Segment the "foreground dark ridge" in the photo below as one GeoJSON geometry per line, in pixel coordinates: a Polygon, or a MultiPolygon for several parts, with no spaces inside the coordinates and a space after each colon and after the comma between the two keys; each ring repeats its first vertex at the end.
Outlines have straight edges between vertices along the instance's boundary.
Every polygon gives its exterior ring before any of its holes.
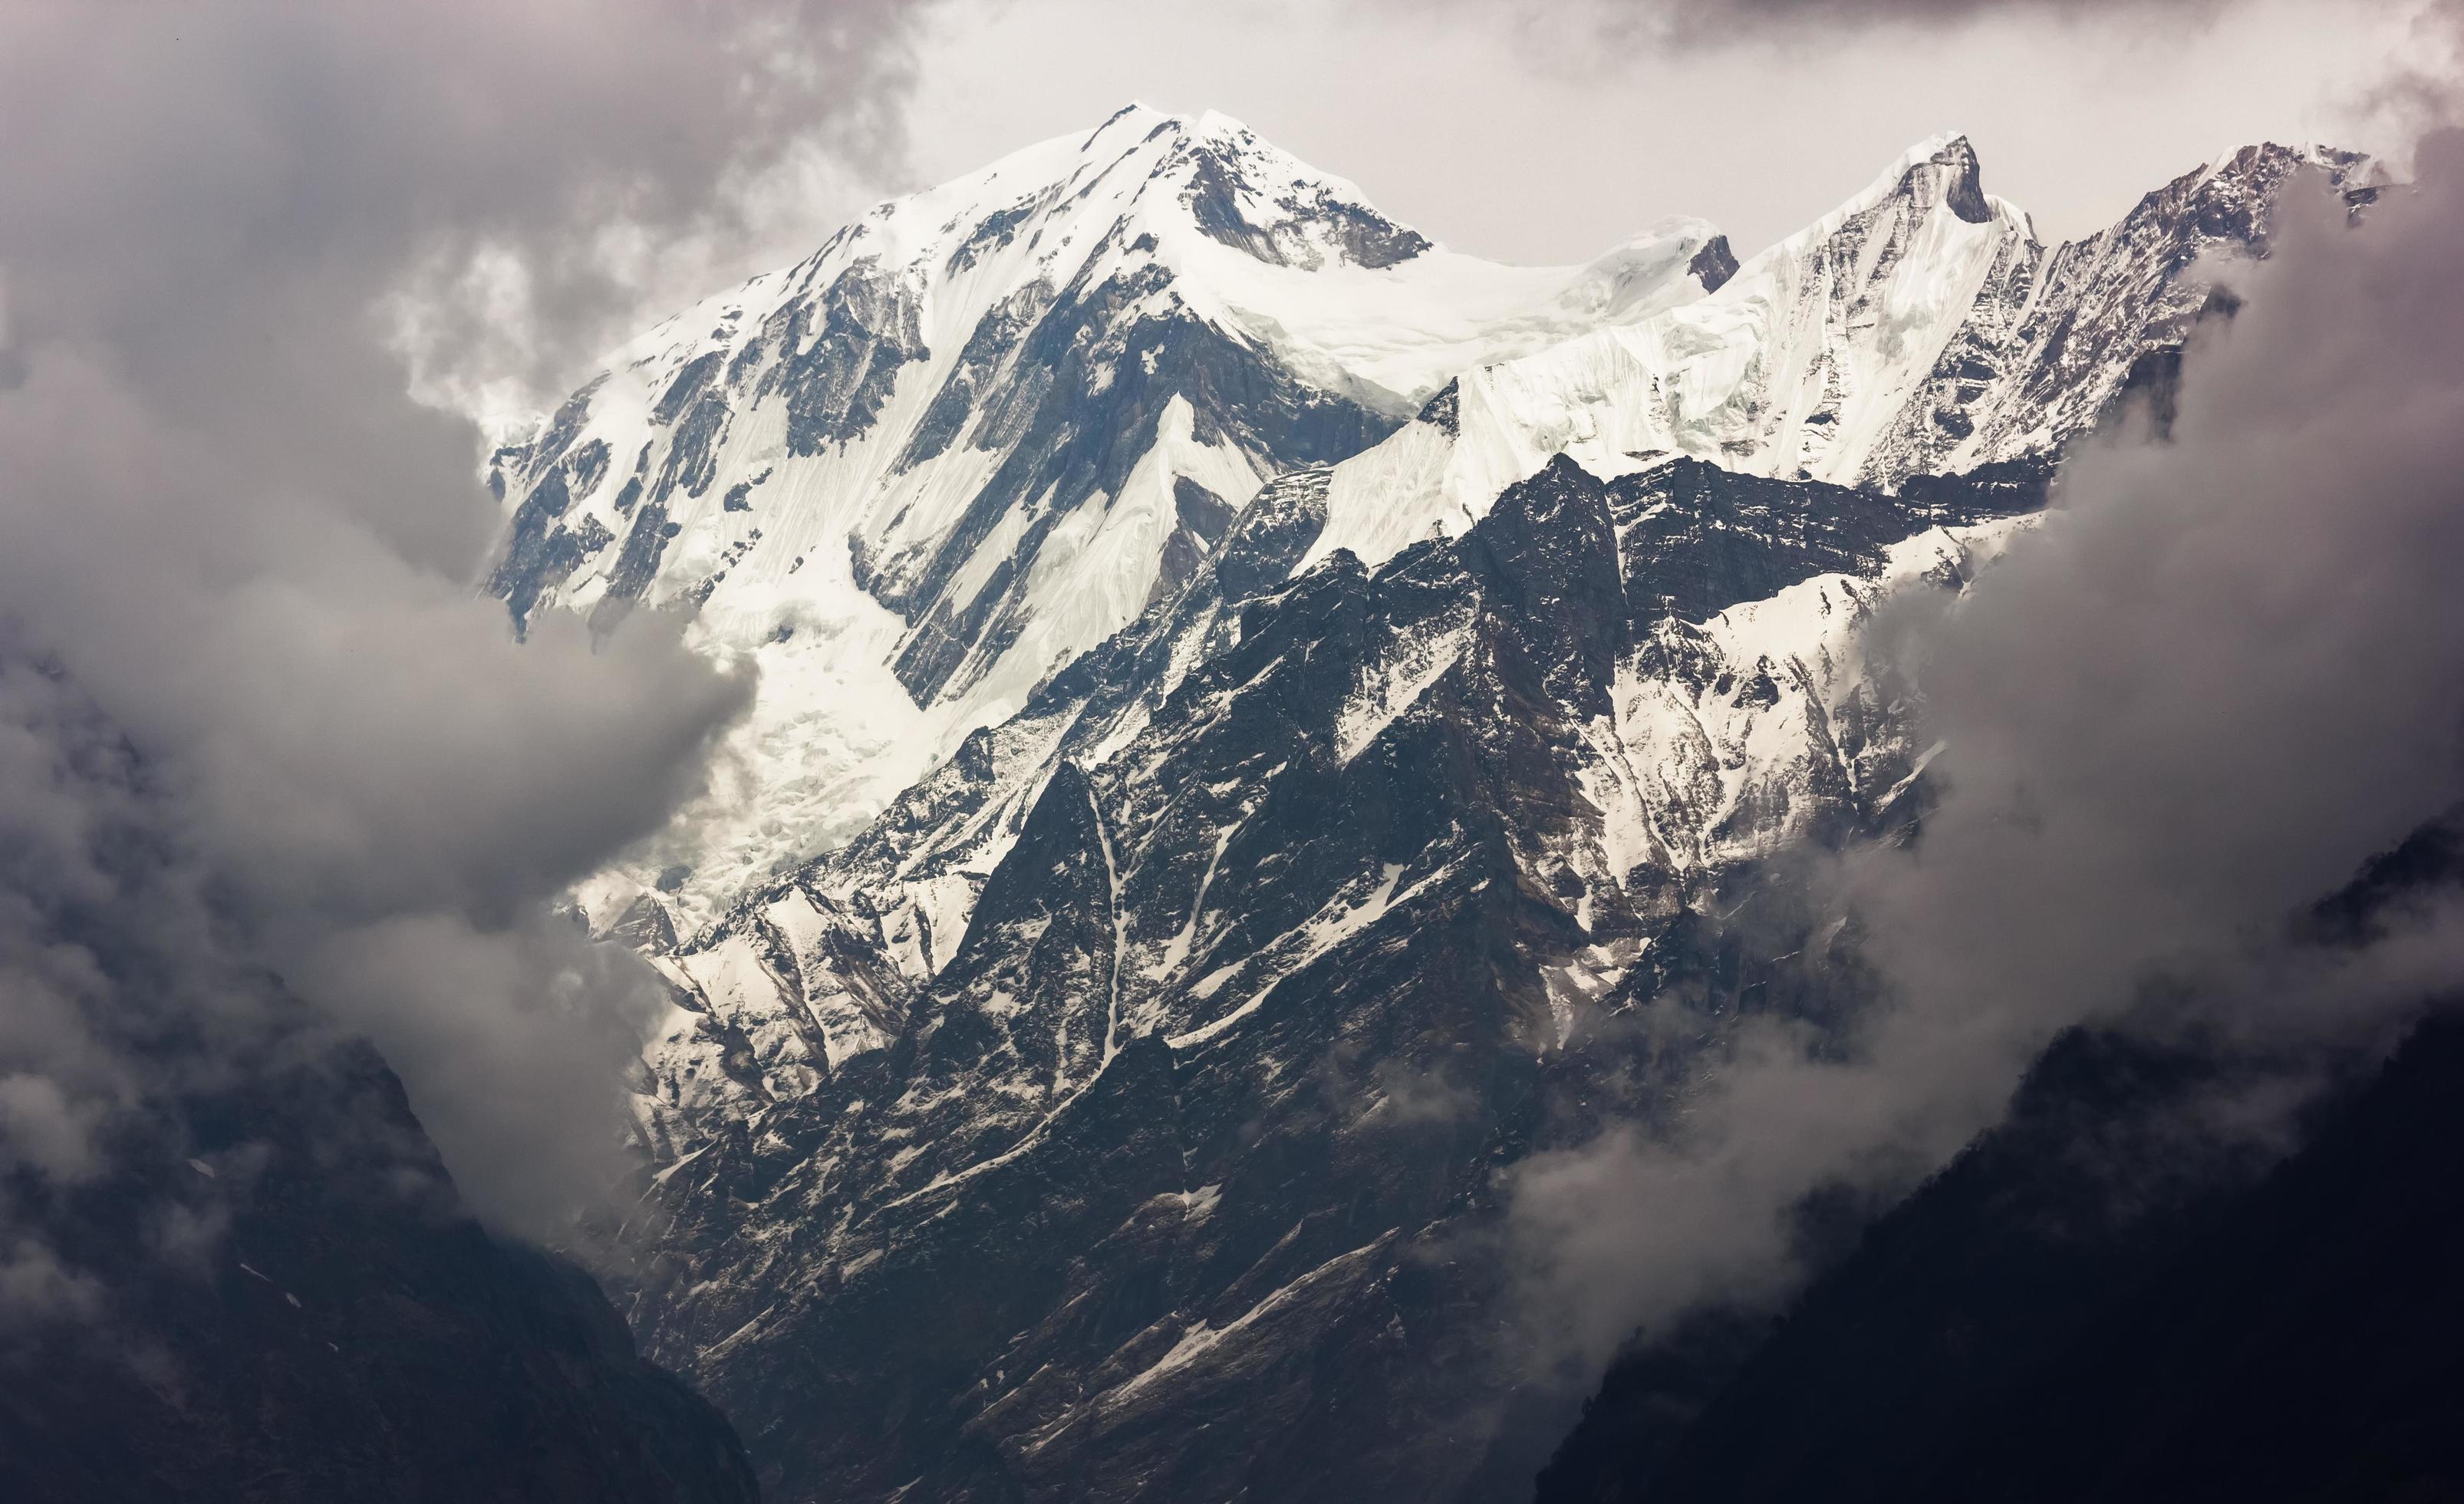
{"type": "Polygon", "coordinates": [[[1540,1504],[1698,1501],[2224,1498],[2248,1499],[2449,1499],[2464,1490],[2464,1020],[2433,1017],[2359,1097],[2331,1115],[2312,1144],[2252,1190],[2233,1195],[2233,1166],[2179,1162],[2145,1138],[2217,1071],[2213,1063],[2111,1037],[2071,1036],[2039,1066],[2009,1126],[1988,1137],[1916,1198],[1891,1214],[1757,1346],[1752,1329],[1708,1322],[1621,1365],[1539,1483],[1540,1504]],[[1743,1349],[1752,1355],[1726,1384],[1705,1384],[1743,1349]]]}
{"type": "Polygon", "coordinates": [[[752,1504],[759,1493],[735,1434],[715,1410],[637,1354],[621,1318],[579,1267],[490,1235],[467,1216],[391,1073],[363,1046],[320,1055],[309,1054],[229,1089],[165,1103],[115,1138],[113,1167],[98,1181],[67,1188],[16,1184],[16,1207],[90,1294],[0,1331],[0,1496],[21,1504],[82,1504],[139,1499],[317,1504],[338,1501],[518,1501],[522,1504],[752,1504]]]}
{"type": "MultiPolygon", "coordinates": [[[[2464,1011],[2436,1005],[2384,1069],[2361,1067],[2308,1116],[2299,1151],[2279,1164],[2273,1145],[2230,1131],[2227,1108],[2289,1065],[2210,1038],[2158,1042],[2148,1035],[2078,1029],[2058,1039],[2028,1075],[2009,1118],[1884,1218],[1779,1320],[1718,1312],[1653,1338],[1617,1364],[1537,1484],[1537,1504],[2003,1499],[2031,1504],[2133,1498],[2445,1499],[2464,1489],[2464,1011]]],[[[2428,827],[2316,911],[2302,930],[2328,946],[2362,944],[2383,914],[2464,879],[2464,842],[2447,823],[2428,827]]]]}

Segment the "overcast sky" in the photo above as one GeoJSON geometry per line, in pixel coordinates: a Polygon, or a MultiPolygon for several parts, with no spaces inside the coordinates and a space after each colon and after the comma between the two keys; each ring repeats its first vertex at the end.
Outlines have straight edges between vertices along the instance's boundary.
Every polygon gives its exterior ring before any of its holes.
{"type": "MultiPolygon", "coordinates": [[[[1527,264],[1583,260],[1666,213],[1696,213],[1723,226],[1745,254],[1828,210],[1914,141],[1940,128],[1966,129],[1977,144],[1990,189],[2030,210],[2048,237],[2084,233],[2119,216],[2141,192],[2246,140],[2403,138],[2371,123],[2361,100],[2408,38],[2397,0],[2255,0],[2215,19],[2146,19],[2101,6],[2075,21],[2033,8],[2018,16],[1822,32],[1816,39],[1682,51],[1588,30],[1566,7],[1376,4],[1337,6],[1267,0],[1160,5],[1134,0],[966,0],[928,19],[908,117],[910,162],[884,174],[883,189],[939,182],[1035,140],[1085,128],[1132,98],[1173,111],[1222,110],[1322,169],[1354,180],[1379,207],[1457,249],[1527,264]]],[[[850,185],[831,222],[867,196],[850,185]]]]}

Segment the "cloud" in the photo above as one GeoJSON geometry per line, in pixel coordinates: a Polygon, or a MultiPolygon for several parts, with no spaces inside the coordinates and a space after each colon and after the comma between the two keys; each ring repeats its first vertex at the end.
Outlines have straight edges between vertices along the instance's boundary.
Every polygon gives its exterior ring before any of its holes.
{"type": "Polygon", "coordinates": [[[2222,11],[2233,0],[1626,0],[1620,8],[1636,13],[1663,15],[1671,28],[1688,35],[1707,35],[1714,28],[1813,24],[1824,26],[1858,27],[1895,23],[1933,24],[2033,13],[2069,17],[2160,12],[2205,18],[2222,11]]]}
{"type": "Polygon", "coordinates": [[[1626,1131],[1530,1165],[1514,1186],[1513,1220],[1535,1319],[1581,1361],[1599,1363],[1624,1335],[1713,1297],[1769,1298],[1797,1278],[1790,1219],[1810,1193],[1843,1183],[1883,1192],[1906,1186],[1998,1117],[2027,1062],[2063,1027],[2093,1020],[2192,1024],[2282,1057],[2381,1045],[2430,996],[2464,981],[2464,916],[2425,909],[2373,946],[2332,951],[2291,941],[2287,920],[2464,796],[2464,606],[2452,568],[2464,552],[2464,290],[2451,271],[2464,225],[2464,133],[2444,130],[2419,144],[2414,184],[2380,199],[2358,229],[2316,182],[2289,191],[2269,262],[2231,272],[2243,306],[2189,351],[2170,440],[2092,444],[2065,465],[2057,512],[1956,599],[1908,596],[1872,632],[1878,666],[1920,685],[1922,734],[1942,741],[1940,800],[1908,848],[1856,852],[1832,875],[1833,893],[1859,917],[1887,994],[1842,1047],[1778,1023],[1749,1026],[1707,1076],[1672,1135],[1626,1131]]]}
{"type": "Polygon", "coordinates": [[[542,387],[770,215],[757,191],[829,162],[894,160],[911,6],[903,0],[543,0],[537,4],[93,6],[37,1],[0,18],[0,1164],[54,1179],[95,1173],[112,1117],[241,1060],[255,1025],[279,1016],[268,972],[388,1051],[473,1201],[497,1221],[538,1230],[605,1173],[625,1122],[616,1069],[658,988],[631,956],[590,945],[549,907],[563,886],[651,829],[699,787],[712,742],[748,700],[749,675],[689,652],[676,624],[643,616],[601,645],[568,623],[511,641],[500,606],[473,591],[499,524],[476,474],[485,437],[468,417],[412,400],[406,352],[444,384],[473,361],[513,362],[524,388],[542,387]],[[491,272],[505,281],[517,339],[438,299],[491,272]]]}
{"type": "Polygon", "coordinates": [[[2030,18],[2090,22],[2108,27],[2120,22],[2206,26],[2247,0],[1523,0],[1518,11],[1528,24],[1554,30],[1570,21],[1594,33],[1596,40],[1617,47],[1662,47],[1688,50],[1754,45],[1817,46],[1842,33],[1940,27],[2030,18]]]}

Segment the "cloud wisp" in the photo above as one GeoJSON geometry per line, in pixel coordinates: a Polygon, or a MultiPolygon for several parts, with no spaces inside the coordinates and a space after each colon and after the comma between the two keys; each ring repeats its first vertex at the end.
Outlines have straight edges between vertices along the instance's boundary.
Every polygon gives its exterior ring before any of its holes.
{"type": "Polygon", "coordinates": [[[2452,911],[2417,912],[2372,946],[2330,949],[2293,942],[2287,920],[2464,797],[2464,611],[2451,574],[2464,548],[2463,289],[2452,275],[2453,247],[2464,236],[2464,132],[2425,138],[2411,186],[2384,195],[2357,227],[2321,185],[2290,189],[2270,261],[2230,272],[2243,307],[2190,350],[2169,440],[2095,443],[2066,464],[2057,511],[1955,601],[1907,599],[1873,626],[1871,652],[1921,688],[1923,735],[1941,741],[1939,800],[1907,848],[1859,852],[1831,874],[1837,900],[1859,916],[1886,992],[1843,1051],[1775,1024],[1749,1027],[1705,1082],[1674,1136],[1624,1132],[1532,1164],[1515,1184],[1514,1223],[1533,1310],[1561,1351],[1596,1365],[1626,1337],[1708,1299],[1771,1299],[1797,1278],[1789,1220],[1807,1196],[1828,1187],[1903,1188],[1997,1118],[2026,1065],[2064,1027],[2124,1018],[2192,1026],[2294,1059],[2381,1043],[2431,996],[2464,980],[2464,925],[2452,911]]]}
{"type": "MultiPolygon", "coordinates": [[[[244,1],[204,8],[19,6],[0,25],[0,829],[17,833],[0,899],[0,1177],[90,1175],[111,1117],[215,1065],[251,1029],[269,973],[387,1052],[475,1204],[500,1223],[538,1230],[607,1172],[624,1120],[619,1066],[660,991],[646,970],[549,912],[556,895],[693,793],[714,740],[747,702],[749,677],[688,652],[676,625],[644,617],[601,645],[569,623],[512,642],[499,606],[473,593],[498,521],[476,476],[483,437],[468,419],[411,400],[401,346],[403,297],[495,266],[519,283],[523,358],[555,375],[632,314],[649,247],[719,244],[746,223],[743,185],[817,157],[894,150],[911,8],[904,0],[652,0],[306,8],[244,1]]],[[[429,299],[419,345],[441,367],[502,334],[429,299]]]]}
{"type": "Polygon", "coordinates": [[[1521,0],[1515,11],[1527,27],[1553,32],[1569,24],[1590,31],[1603,43],[1618,49],[1648,48],[1690,52],[1735,47],[1815,48],[1843,35],[2021,20],[2204,28],[2230,12],[2243,0],[1521,0]]]}

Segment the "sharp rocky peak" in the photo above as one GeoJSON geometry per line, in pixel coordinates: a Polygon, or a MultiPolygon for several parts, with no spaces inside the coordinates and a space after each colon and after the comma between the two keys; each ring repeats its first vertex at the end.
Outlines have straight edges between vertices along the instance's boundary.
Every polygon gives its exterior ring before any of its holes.
{"type": "Polygon", "coordinates": [[[1177,148],[1165,165],[1179,188],[1179,202],[1199,232],[1270,264],[1312,270],[1331,264],[1349,264],[1375,269],[1395,265],[1432,248],[1421,234],[1384,217],[1352,184],[1315,172],[1228,117],[1210,112],[1181,133],[1177,148]]]}
{"type": "Polygon", "coordinates": [[[1903,152],[1859,192],[1795,238],[1819,238],[1898,206],[1922,218],[1940,205],[1967,224],[1989,224],[2000,213],[2019,219],[2018,210],[1984,193],[1980,160],[1970,139],[1960,131],[1945,131],[1924,138],[1903,152]]]}
{"type": "Polygon", "coordinates": [[[1971,143],[1964,134],[1939,138],[1941,144],[1920,163],[1912,163],[1903,178],[1903,188],[1922,209],[1938,202],[1947,206],[1959,218],[1969,223],[1986,223],[1993,212],[1982,189],[1980,165],[1971,143]]]}

